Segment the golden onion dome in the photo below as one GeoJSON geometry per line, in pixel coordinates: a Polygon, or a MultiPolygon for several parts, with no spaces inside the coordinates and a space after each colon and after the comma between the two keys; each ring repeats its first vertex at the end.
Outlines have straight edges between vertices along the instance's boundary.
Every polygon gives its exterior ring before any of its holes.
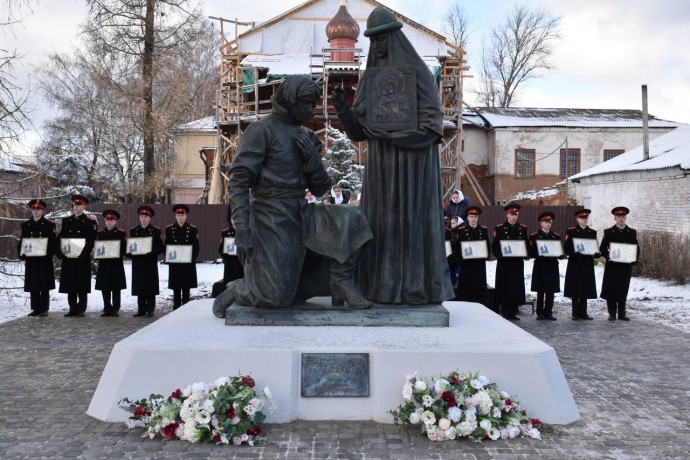
{"type": "Polygon", "coordinates": [[[345,3],[345,0],[341,0],[339,9],[336,14],[326,26],[326,32],[329,42],[334,39],[346,39],[357,40],[360,30],[358,23],[354,20],[347,10],[345,3]]]}

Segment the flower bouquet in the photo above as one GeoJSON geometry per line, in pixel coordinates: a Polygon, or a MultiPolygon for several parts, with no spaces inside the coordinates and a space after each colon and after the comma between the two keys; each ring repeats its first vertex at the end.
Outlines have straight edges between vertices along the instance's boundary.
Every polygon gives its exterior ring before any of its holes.
{"type": "Polygon", "coordinates": [[[478,374],[460,374],[456,371],[433,380],[429,377],[419,378],[416,374],[407,376],[402,393],[405,402],[395,410],[389,411],[393,417],[396,424],[422,427],[420,431],[433,441],[443,441],[466,437],[474,441],[505,439],[526,436],[541,440],[540,430],[542,423],[537,419],[530,419],[520,408],[519,402],[512,399],[508,393],[498,390],[495,383],[490,383],[489,379],[478,374]]]}
{"type": "Polygon", "coordinates": [[[200,382],[191,385],[182,390],[177,389],[167,398],[157,394],[151,394],[148,399],[141,399],[133,402],[126,398],[120,401],[120,407],[133,414],[127,422],[129,428],[145,428],[145,435],[152,439],[160,437],[170,440],[177,439],[193,442],[208,442],[239,445],[245,443],[252,445],[261,441],[262,425],[266,417],[263,410],[267,405],[272,414],[275,409],[275,405],[268,387],[264,388],[261,396],[256,394],[254,381],[250,375],[231,377],[221,377],[210,385],[200,382]]]}

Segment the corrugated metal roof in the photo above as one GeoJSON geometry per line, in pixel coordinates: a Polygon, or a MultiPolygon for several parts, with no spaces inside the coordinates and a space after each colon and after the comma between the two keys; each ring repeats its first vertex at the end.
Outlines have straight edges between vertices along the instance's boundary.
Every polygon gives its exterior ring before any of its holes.
{"type": "MultiPolygon", "coordinates": [[[[476,108],[478,112],[492,128],[529,127],[557,127],[590,128],[642,128],[642,112],[638,110],[608,109],[543,108],[512,108],[476,108]]],[[[674,128],[683,124],[661,119],[649,114],[649,128],[674,128]]]]}
{"type": "Polygon", "coordinates": [[[175,131],[184,131],[207,132],[216,132],[217,128],[215,115],[199,119],[180,125],[175,128],[175,131]]]}

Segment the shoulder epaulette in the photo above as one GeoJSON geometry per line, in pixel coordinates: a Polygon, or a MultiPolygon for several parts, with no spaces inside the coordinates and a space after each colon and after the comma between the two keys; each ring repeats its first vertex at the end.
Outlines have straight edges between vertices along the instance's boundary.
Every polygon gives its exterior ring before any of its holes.
{"type": "Polygon", "coordinates": [[[535,232],[530,235],[530,236],[534,236],[538,234],[538,231],[535,232]]]}
{"type": "Polygon", "coordinates": [[[176,224],[170,224],[165,227],[168,228],[175,226],[174,225],[176,224]]]}
{"type": "Polygon", "coordinates": [[[195,225],[191,224],[188,225],[193,228],[197,228],[195,225]]]}
{"type": "Polygon", "coordinates": [[[568,230],[574,229],[577,227],[575,226],[571,226],[573,227],[568,227],[568,230]]]}
{"type": "Polygon", "coordinates": [[[479,227],[484,229],[488,229],[486,228],[488,227],[481,225],[479,227]]]}
{"type": "Polygon", "coordinates": [[[527,228],[527,226],[523,224],[519,223],[520,226],[526,228],[527,228]]]}
{"type": "Polygon", "coordinates": [[[555,232],[553,232],[554,235],[560,239],[561,237],[561,235],[555,232]]]}

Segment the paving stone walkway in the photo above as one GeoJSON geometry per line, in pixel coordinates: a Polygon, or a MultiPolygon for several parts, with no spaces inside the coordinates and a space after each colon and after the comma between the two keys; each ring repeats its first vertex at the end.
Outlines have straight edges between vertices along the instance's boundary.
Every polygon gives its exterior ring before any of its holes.
{"type": "Polygon", "coordinates": [[[65,318],[60,314],[52,314],[46,318],[24,318],[0,325],[0,459],[78,458],[89,459],[123,458],[180,459],[485,459],[690,459],[690,334],[643,320],[611,323],[598,317],[594,322],[571,321],[563,310],[557,322],[537,322],[529,312],[523,311],[522,320],[517,324],[555,348],[583,419],[541,440],[522,439],[475,444],[467,441],[432,443],[416,431],[372,422],[297,422],[266,427],[267,440],[258,447],[217,446],[143,439],[140,430],[128,431],[124,425],[101,422],[85,414],[113,344],[156,319],[136,318],[126,314],[119,318],[101,318],[96,314],[89,314],[84,318],[65,318]]]}

